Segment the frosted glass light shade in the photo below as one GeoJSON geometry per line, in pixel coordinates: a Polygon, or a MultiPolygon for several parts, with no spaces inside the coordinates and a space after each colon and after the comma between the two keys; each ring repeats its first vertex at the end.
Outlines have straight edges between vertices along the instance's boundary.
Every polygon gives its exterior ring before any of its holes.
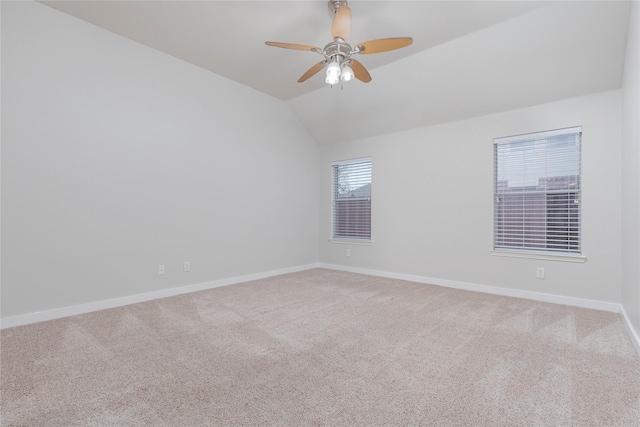
{"type": "Polygon", "coordinates": [[[342,80],[346,82],[347,82],[353,79],[354,75],[353,71],[350,66],[346,66],[342,69],[341,78],[342,80]]]}
{"type": "Polygon", "coordinates": [[[333,75],[337,77],[338,75],[339,77],[341,70],[340,71],[340,66],[337,62],[334,62],[330,63],[327,69],[327,76],[333,75]]]}

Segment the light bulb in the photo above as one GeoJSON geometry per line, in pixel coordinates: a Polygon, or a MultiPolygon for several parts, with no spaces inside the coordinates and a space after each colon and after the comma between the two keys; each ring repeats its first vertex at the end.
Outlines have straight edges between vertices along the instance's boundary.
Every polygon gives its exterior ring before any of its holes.
{"type": "Polygon", "coordinates": [[[353,79],[354,75],[353,71],[350,66],[345,66],[342,70],[341,77],[342,81],[348,82],[349,81],[353,79]]]}
{"type": "Polygon", "coordinates": [[[327,74],[325,82],[328,84],[333,85],[338,83],[339,82],[339,78],[338,75],[331,75],[327,74]]]}
{"type": "Polygon", "coordinates": [[[335,62],[331,62],[327,69],[327,76],[333,75],[337,77],[338,76],[340,76],[340,66],[337,62],[333,61],[335,62]]]}

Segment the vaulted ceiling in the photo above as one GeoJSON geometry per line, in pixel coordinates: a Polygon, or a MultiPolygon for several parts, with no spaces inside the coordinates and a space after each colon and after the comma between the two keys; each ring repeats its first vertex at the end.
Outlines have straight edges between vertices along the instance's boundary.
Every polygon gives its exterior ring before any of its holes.
{"type": "Polygon", "coordinates": [[[497,112],[621,87],[629,7],[627,2],[597,1],[534,2],[520,1],[348,1],[352,14],[351,41],[355,43],[378,38],[410,36],[415,40],[411,46],[395,51],[358,57],[374,79],[369,83],[354,81],[331,87],[325,84],[322,72],[301,84],[296,80],[322,57],[315,53],[269,47],[263,43],[268,40],[304,44],[322,47],[330,41],[331,19],[326,1],[237,1],[42,1],[49,6],[258,90],[287,102],[319,144],[335,143],[497,112]]]}

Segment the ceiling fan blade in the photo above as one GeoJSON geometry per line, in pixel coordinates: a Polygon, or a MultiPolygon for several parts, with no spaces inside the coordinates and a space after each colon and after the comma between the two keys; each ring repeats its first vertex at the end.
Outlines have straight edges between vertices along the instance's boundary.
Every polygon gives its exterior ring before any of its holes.
{"type": "Polygon", "coordinates": [[[320,51],[323,49],[313,46],[306,45],[278,42],[266,41],[265,44],[269,46],[271,46],[289,49],[309,51],[320,51]]]}
{"type": "Polygon", "coordinates": [[[352,63],[351,65],[351,69],[353,70],[355,77],[365,83],[369,83],[372,79],[369,73],[363,65],[358,61],[354,59],[351,59],[352,63]]]}
{"type": "Polygon", "coordinates": [[[356,49],[360,49],[360,53],[365,54],[371,54],[384,52],[393,50],[405,47],[411,45],[413,41],[413,39],[409,37],[403,37],[401,38],[390,38],[373,40],[364,42],[357,45],[356,49]]]}
{"type": "Polygon", "coordinates": [[[320,71],[326,65],[328,61],[327,60],[323,60],[313,66],[308,70],[298,79],[298,83],[301,83],[305,81],[320,71]]]}
{"type": "Polygon", "coordinates": [[[338,9],[335,15],[332,26],[332,38],[339,37],[345,41],[349,41],[348,40],[350,34],[351,20],[351,12],[349,6],[342,4],[338,9]]]}

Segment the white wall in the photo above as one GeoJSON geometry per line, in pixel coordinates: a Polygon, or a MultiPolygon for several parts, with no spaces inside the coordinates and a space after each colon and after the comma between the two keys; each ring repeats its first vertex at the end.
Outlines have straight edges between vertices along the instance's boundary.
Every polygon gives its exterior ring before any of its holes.
{"type": "Polygon", "coordinates": [[[610,91],[486,116],[322,147],[320,169],[320,259],[322,263],[520,290],[615,303],[620,303],[621,211],[621,91],[610,91]],[[583,253],[588,258],[584,264],[491,256],[493,225],[493,138],[499,137],[583,125],[583,253]],[[372,155],[372,230],[373,246],[356,246],[330,243],[330,165],[332,161],[372,155]],[[546,268],[546,279],[536,279],[537,266],[546,268]],[[351,248],[351,257],[345,257],[345,248],[351,248]]]}
{"type": "Polygon", "coordinates": [[[2,313],[5,317],[318,262],[318,149],[312,138],[283,102],[34,2],[2,2],[2,313]],[[182,261],[191,261],[191,273],[182,273],[182,261]],[[157,272],[158,264],[166,264],[167,274],[160,277],[157,272]]]}
{"type": "Polygon", "coordinates": [[[622,125],[622,172],[623,176],[622,185],[622,229],[623,233],[622,242],[622,303],[629,318],[637,334],[640,334],[640,58],[640,2],[634,1],[631,8],[622,93],[623,108],[622,125]]]}

